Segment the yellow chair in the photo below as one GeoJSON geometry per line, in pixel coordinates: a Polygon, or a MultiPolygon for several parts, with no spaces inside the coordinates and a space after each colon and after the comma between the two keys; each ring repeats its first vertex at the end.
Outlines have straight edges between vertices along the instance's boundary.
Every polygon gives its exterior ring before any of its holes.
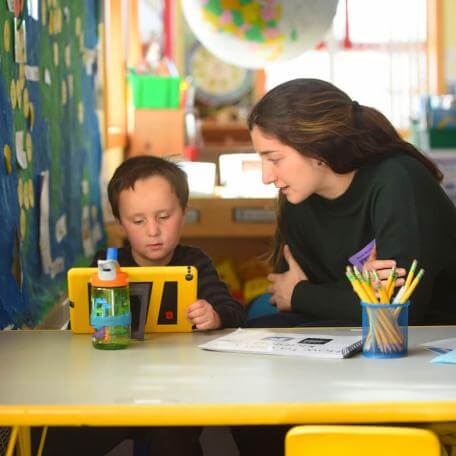
{"type": "Polygon", "coordinates": [[[285,441],[285,456],[386,456],[440,456],[440,446],[438,438],[432,431],[416,428],[349,425],[304,425],[294,427],[287,433],[285,441]]]}

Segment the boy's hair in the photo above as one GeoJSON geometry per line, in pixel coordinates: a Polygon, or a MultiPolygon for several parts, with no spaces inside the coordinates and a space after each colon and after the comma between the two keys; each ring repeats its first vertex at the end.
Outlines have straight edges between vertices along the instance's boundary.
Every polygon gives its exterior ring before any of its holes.
{"type": "Polygon", "coordinates": [[[134,189],[135,183],[139,180],[143,180],[153,176],[160,176],[167,180],[171,188],[177,196],[180,205],[183,210],[187,207],[189,192],[187,177],[186,173],[174,162],[155,156],[137,156],[128,159],[121,164],[115,171],[108,185],[108,196],[114,217],[120,219],[118,203],[119,196],[122,191],[130,188],[134,189]]]}

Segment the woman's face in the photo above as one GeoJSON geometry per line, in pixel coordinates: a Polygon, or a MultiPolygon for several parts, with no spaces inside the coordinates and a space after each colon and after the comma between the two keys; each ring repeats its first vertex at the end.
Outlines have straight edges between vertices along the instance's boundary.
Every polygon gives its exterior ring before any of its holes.
{"type": "Polygon", "coordinates": [[[284,144],[273,136],[267,135],[259,128],[255,126],[251,132],[251,137],[255,151],[260,155],[262,162],[262,179],[264,184],[274,184],[287,199],[291,203],[296,204],[302,202],[314,193],[318,193],[320,187],[322,186],[324,177],[324,167],[319,160],[304,156],[290,146],[284,144]]]}

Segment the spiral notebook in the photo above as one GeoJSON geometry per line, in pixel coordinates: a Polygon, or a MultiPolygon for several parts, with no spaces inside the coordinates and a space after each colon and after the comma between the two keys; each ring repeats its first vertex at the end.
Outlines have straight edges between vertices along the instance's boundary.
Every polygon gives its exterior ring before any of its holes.
{"type": "Polygon", "coordinates": [[[362,344],[362,339],[360,334],[354,335],[332,335],[318,334],[311,332],[286,332],[270,330],[243,329],[239,329],[229,334],[218,338],[198,346],[202,349],[214,351],[244,353],[280,355],[307,357],[332,358],[346,358],[361,350],[362,344]]]}

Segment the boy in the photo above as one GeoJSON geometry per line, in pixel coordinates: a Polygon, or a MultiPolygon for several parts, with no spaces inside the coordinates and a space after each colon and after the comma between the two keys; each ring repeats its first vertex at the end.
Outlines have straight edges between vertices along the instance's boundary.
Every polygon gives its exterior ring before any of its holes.
{"type": "MultiPolygon", "coordinates": [[[[121,266],[161,266],[192,265],[198,269],[198,300],[188,308],[187,317],[197,329],[204,330],[241,326],[244,321],[244,308],[230,296],[227,287],[219,278],[210,258],[197,248],[183,245],[179,243],[184,222],[189,193],[186,173],[173,162],[154,156],[137,156],[122,163],[116,170],[108,185],[108,195],[113,213],[126,235],[129,245],[118,250],[118,261],[121,266]]],[[[151,427],[141,428],[49,428],[43,455],[103,455],[124,439],[133,438],[149,447],[151,454],[167,456],[197,456],[202,455],[199,439],[202,427],[151,427]]],[[[97,259],[106,259],[106,251],[99,251],[93,261],[91,266],[97,266],[97,259]]],[[[35,432],[36,445],[39,437],[35,432]]]]}
{"type": "MultiPolygon", "coordinates": [[[[120,266],[165,266],[194,265],[198,271],[198,300],[189,307],[187,316],[196,328],[204,330],[241,326],[244,320],[244,308],[230,296],[227,287],[219,278],[210,258],[197,248],[183,245],[179,243],[184,223],[189,194],[187,178],[185,172],[172,162],[155,156],[137,156],[127,160],[118,167],[108,185],[108,196],[113,212],[128,240],[130,246],[119,249],[118,258],[120,266]]],[[[106,259],[106,252],[102,251],[97,253],[92,265],[96,267],[97,259],[106,259]]]]}

